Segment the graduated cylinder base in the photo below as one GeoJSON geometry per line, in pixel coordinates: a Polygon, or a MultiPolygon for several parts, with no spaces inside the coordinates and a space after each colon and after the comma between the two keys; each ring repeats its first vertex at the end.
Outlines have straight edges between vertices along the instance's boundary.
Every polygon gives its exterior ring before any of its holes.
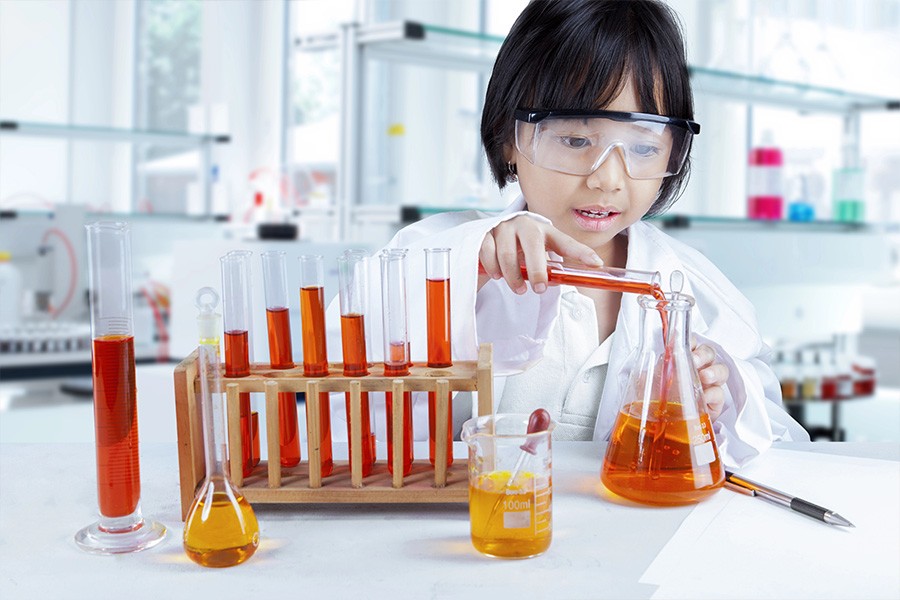
{"type": "Polygon", "coordinates": [[[75,543],[84,551],[96,554],[116,554],[136,552],[150,548],[160,543],[166,535],[166,527],[160,523],[142,518],[139,507],[133,514],[124,517],[110,518],[101,516],[100,520],[78,531],[75,536],[75,543]]]}

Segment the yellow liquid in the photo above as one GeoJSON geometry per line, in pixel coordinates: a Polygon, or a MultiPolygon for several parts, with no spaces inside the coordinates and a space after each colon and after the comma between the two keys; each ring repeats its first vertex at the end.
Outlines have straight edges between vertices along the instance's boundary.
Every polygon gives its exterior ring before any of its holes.
{"type": "Polygon", "coordinates": [[[472,543],[478,551],[490,556],[509,558],[525,558],[542,554],[550,546],[552,533],[552,485],[549,477],[536,479],[532,473],[522,472],[518,474],[514,485],[504,489],[511,475],[510,471],[496,471],[478,476],[474,482],[470,481],[469,490],[470,518],[472,543]]]}
{"type": "Polygon", "coordinates": [[[195,562],[205,567],[228,567],[242,563],[255,553],[259,543],[259,526],[251,506],[239,492],[227,484],[215,486],[208,483],[203,495],[194,502],[185,523],[183,543],[186,554],[195,562]]]}

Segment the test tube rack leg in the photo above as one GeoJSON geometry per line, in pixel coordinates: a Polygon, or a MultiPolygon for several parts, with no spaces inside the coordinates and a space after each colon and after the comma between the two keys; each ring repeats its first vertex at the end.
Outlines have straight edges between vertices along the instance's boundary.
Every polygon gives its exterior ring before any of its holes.
{"type": "MultiPolygon", "coordinates": [[[[456,391],[478,391],[478,415],[491,415],[493,405],[492,390],[493,373],[491,344],[481,344],[477,361],[458,361],[452,367],[438,369],[420,365],[411,366],[409,376],[389,377],[373,374],[363,377],[345,377],[340,363],[330,363],[328,377],[305,378],[302,367],[277,371],[266,364],[253,364],[249,377],[223,378],[227,416],[229,455],[241,458],[240,394],[245,392],[266,394],[267,460],[260,462],[248,477],[243,476],[240,460],[231,460],[231,478],[250,503],[443,503],[466,502],[469,497],[466,460],[456,460],[450,467],[446,465],[448,423],[450,418],[450,393],[456,391]],[[386,461],[377,460],[370,475],[362,477],[361,397],[363,392],[391,392],[397,400],[409,391],[437,393],[435,466],[427,460],[414,460],[411,473],[402,475],[403,420],[404,402],[393,402],[393,475],[389,472],[386,461]],[[353,461],[335,461],[333,473],[326,478],[321,474],[319,418],[307,418],[307,454],[298,466],[289,468],[280,467],[278,392],[305,392],[308,415],[319,415],[319,394],[325,392],[349,392],[353,461]]],[[[182,519],[186,518],[197,488],[206,476],[200,410],[197,354],[196,350],[176,367],[174,374],[182,519]]]]}

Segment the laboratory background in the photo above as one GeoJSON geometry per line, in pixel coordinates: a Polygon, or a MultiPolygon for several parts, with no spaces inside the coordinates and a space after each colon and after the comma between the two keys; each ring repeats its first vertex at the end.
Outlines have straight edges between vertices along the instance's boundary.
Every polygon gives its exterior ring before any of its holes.
{"type": "MultiPolygon", "coordinates": [[[[71,597],[73,584],[100,597],[154,597],[160,590],[199,591],[196,562],[211,567],[189,549],[191,517],[214,473],[228,469],[236,487],[245,483],[262,524],[238,561],[261,549],[248,565],[202,581],[205,591],[226,596],[250,582],[258,597],[283,593],[285,581],[301,577],[325,597],[559,597],[665,598],[654,572],[690,597],[719,597],[719,584],[700,585],[697,576],[751,581],[748,594],[767,597],[809,597],[895,597],[899,588],[896,483],[900,427],[900,0],[668,0],[682,24],[700,134],[693,139],[690,181],[672,209],[649,222],[709,258],[751,302],[788,410],[815,441],[781,444],[753,469],[777,488],[822,490],[811,498],[858,524],[854,538],[842,522],[819,522],[755,502],[722,528],[728,491],[694,508],[641,509],[600,493],[600,460],[588,442],[554,445],[555,545],[535,562],[485,561],[469,544],[469,512],[439,502],[466,502],[466,444],[432,436],[432,461],[417,462],[408,489],[386,461],[377,463],[378,495],[412,498],[412,507],[356,504],[364,477],[345,442],[340,470],[349,486],[315,507],[259,506],[264,502],[320,502],[325,456],[315,443],[323,422],[305,417],[324,397],[302,377],[301,255],[322,255],[325,303],[338,294],[340,261],[378,252],[401,228],[438,213],[471,209],[497,214],[520,194],[517,182],[498,191],[480,143],[480,117],[494,59],[527,0],[0,0],[0,461],[0,544],[3,597],[71,597]],[[105,449],[92,372],[92,298],[115,297],[117,284],[133,333],[142,478],[128,493],[148,520],[130,530],[140,550],[168,538],[158,549],[113,561],[78,552],[104,536],[85,526],[104,506],[105,449]],[[206,420],[222,414],[204,407],[218,381],[205,366],[219,335],[207,303],[198,325],[198,290],[206,286],[253,307],[245,316],[253,385],[228,384],[228,463],[223,439],[206,420]],[[298,367],[292,390],[278,389],[266,334],[271,300],[263,266],[281,250],[287,258],[283,275],[293,351],[277,359],[298,367]],[[98,221],[127,223],[131,246],[113,284],[98,285],[102,262],[98,221]],[[296,456],[290,457],[274,438],[284,435],[285,402],[298,413],[296,456]],[[723,564],[693,574],[680,566],[712,548],[728,548],[723,564]],[[794,565],[793,547],[809,553],[807,564],[794,565]],[[248,271],[219,259],[239,261],[251,251],[248,271]]],[[[503,488],[509,493],[528,451],[550,466],[549,422],[528,430],[543,441],[512,447],[517,462],[503,488]]],[[[482,355],[464,383],[481,395],[471,408],[490,415],[490,359],[482,355]]],[[[395,442],[383,409],[373,412],[372,452],[382,461],[395,442]]],[[[349,419],[333,423],[336,473],[339,441],[354,431],[349,419]]],[[[432,375],[423,391],[451,398],[432,375]]],[[[257,521],[245,500],[244,519],[257,521]]]]}
{"type": "MultiPolygon", "coordinates": [[[[326,289],[336,294],[337,256],[349,247],[377,250],[402,226],[437,212],[471,209],[499,211],[519,193],[515,183],[498,193],[479,141],[482,100],[496,51],[525,2],[509,0],[208,1],[174,0],[3,1],[0,11],[0,440],[90,439],[93,431],[53,425],[52,415],[90,404],[90,328],[84,224],[99,220],[128,221],[133,231],[134,321],[138,368],[165,373],[194,348],[194,296],[199,286],[219,284],[218,257],[232,249],[287,249],[291,256],[313,252],[326,256],[326,289]],[[9,412],[35,413],[35,428],[7,428],[9,412]]],[[[694,143],[692,176],[682,198],[655,225],[706,254],[753,303],[791,412],[819,439],[900,442],[900,18],[900,2],[672,0],[685,32],[698,123],[704,128],[694,143]],[[854,392],[837,398],[828,382],[850,375],[854,392]]],[[[255,357],[267,356],[264,334],[253,340],[255,357]]],[[[259,280],[253,288],[257,307],[264,302],[259,280]]]]}

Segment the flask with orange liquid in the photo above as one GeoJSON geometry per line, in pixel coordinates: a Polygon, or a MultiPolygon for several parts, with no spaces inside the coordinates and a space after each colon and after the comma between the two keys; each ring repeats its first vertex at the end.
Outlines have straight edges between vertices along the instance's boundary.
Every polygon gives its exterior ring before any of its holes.
{"type": "Polygon", "coordinates": [[[640,345],[628,360],[625,370],[627,381],[602,467],[601,480],[610,491],[634,501],[656,505],[677,505],[700,501],[716,492],[724,483],[724,473],[710,419],[702,399],[702,388],[692,358],[690,344],[690,312],[695,303],[692,297],[678,292],[665,294],[663,299],[646,296],[638,297],[643,314],[640,345]]]}

